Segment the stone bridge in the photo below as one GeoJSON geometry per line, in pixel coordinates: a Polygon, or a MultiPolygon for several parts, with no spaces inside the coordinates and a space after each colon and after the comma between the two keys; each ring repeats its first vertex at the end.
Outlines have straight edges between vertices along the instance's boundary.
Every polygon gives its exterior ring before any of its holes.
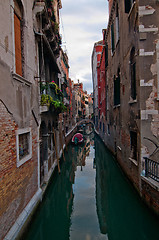
{"type": "Polygon", "coordinates": [[[85,125],[89,124],[92,124],[94,128],[94,122],[90,119],[82,119],[81,121],[77,122],[77,126],[79,126],[83,124],[87,124],[85,125]]]}

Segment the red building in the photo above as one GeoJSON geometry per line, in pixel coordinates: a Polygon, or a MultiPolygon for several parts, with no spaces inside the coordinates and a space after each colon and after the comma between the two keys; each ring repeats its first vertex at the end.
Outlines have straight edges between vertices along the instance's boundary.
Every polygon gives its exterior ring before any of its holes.
{"type": "Polygon", "coordinates": [[[94,118],[94,122],[97,129],[98,129],[99,125],[99,118],[100,114],[99,107],[101,93],[100,84],[100,62],[103,46],[103,42],[102,40],[97,42],[94,45],[94,47],[92,55],[92,71],[93,89],[93,96],[95,100],[93,104],[94,118]]]}
{"type": "Polygon", "coordinates": [[[102,46],[101,44],[102,51],[100,55],[100,60],[98,64],[98,76],[97,74],[98,80],[98,100],[99,118],[99,122],[100,130],[103,130],[103,133],[105,129],[105,125],[106,107],[106,83],[105,66],[105,46],[104,42],[105,30],[103,30],[103,37],[102,46]]]}

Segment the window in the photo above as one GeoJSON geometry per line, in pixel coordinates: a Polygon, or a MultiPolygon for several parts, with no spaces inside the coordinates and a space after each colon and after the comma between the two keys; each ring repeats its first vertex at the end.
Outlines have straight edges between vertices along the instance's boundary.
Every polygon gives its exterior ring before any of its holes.
{"type": "Polygon", "coordinates": [[[116,10],[116,45],[119,40],[119,10],[118,5],[117,3],[116,10]]]}
{"type": "Polygon", "coordinates": [[[111,28],[111,45],[112,55],[115,49],[114,35],[114,23],[112,23],[111,28]]]}
{"type": "Polygon", "coordinates": [[[130,139],[131,149],[129,150],[131,150],[130,154],[130,158],[136,160],[137,160],[137,133],[133,131],[130,131],[130,139]]]}
{"type": "Polygon", "coordinates": [[[134,101],[136,98],[136,65],[135,52],[135,48],[133,47],[130,54],[130,66],[131,82],[131,96],[134,101]]]}
{"type": "Polygon", "coordinates": [[[125,13],[129,13],[129,12],[131,8],[131,7],[135,1],[136,0],[125,0],[125,13]]]}
{"type": "Polygon", "coordinates": [[[14,26],[15,48],[15,71],[18,75],[23,76],[23,71],[22,60],[23,50],[22,46],[23,40],[22,42],[23,32],[23,21],[22,6],[19,2],[19,1],[14,0],[14,26]]]}
{"type": "Polygon", "coordinates": [[[30,128],[26,128],[24,129],[20,129],[16,131],[16,141],[17,157],[17,167],[21,166],[23,164],[27,161],[32,157],[32,149],[31,145],[32,141],[31,136],[31,130],[30,128]]]}
{"type": "Polygon", "coordinates": [[[107,124],[107,134],[110,135],[110,126],[111,125],[107,124]]]}
{"type": "Polygon", "coordinates": [[[105,131],[105,124],[103,122],[103,134],[105,131]]]}
{"type": "Polygon", "coordinates": [[[118,69],[118,73],[116,78],[114,75],[114,104],[115,106],[120,104],[120,69],[118,69]]]}

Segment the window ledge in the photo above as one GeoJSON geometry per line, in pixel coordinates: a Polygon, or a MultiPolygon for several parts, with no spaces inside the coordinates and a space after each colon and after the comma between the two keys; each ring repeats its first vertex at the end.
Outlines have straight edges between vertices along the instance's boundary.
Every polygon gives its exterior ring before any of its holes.
{"type": "Polygon", "coordinates": [[[120,104],[116,105],[115,104],[113,108],[115,109],[120,107],[120,104]]]}
{"type": "Polygon", "coordinates": [[[117,148],[120,152],[122,150],[120,146],[117,146],[117,148]]]}
{"type": "Polygon", "coordinates": [[[134,165],[138,166],[137,160],[130,158],[129,159],[133,164],[134,162],[134,165]]]}
{"type": "Polygon", "coordinates": [[[115,54],[115,49],[112,51],[111,49],[111,57],[113,58],[115,54]]]}
{"type": "Polygon", "coordinates": [[[128,17],[129,19],[135,7],[136,3],[136,1],[134,1],[129,12],[128,17]]]}
{"type": "Polygon", "coordinates": [[[152,187],[159,192],[159,183],[150,178],[144,177],[146,176],[141,176],[141,179],[147,183],[152,187]]]}
{"type": "Polygon", "coordinates": [[[116,49],[118,47],[120,40],[120,36],[118,40],[116,43],[116,49]]]}
{"type": "Polygon", "coordinates": [[[47,112],[49,111],[49,107],[46,105],[40,105],[40,113],[47,112]]]}
{"type": "Polygon", "coordinates": [[[132,98],[128,103],[131,104],[137,103],[137,99],[133,100],[132,98]]]}
{"type": "Polygon", "coordinates": [[[21,76],[15,73],[12,73],[13,79],[18,81],[30,87],[32,83],[27,80],[21,76]]]}

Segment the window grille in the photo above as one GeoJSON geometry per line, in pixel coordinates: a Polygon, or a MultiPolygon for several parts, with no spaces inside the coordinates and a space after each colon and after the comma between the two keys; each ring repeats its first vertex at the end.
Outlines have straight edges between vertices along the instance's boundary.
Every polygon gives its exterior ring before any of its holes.
{"type": "Polygon", "coordinates": [[[23,133],[25,134],[20,134],[19,137],[19,158],[20,160],[24,158],[25,156],[29,154],[29,137],[30,133],[23,133]]]}
{"type": "Polygon", "coordinates": [[[131,151],[130,158],[135,159],[133,160],[137,160],[137,133],[133,131],[131,131],[130,134],[130,139],[131,147],[131,151]]]}

